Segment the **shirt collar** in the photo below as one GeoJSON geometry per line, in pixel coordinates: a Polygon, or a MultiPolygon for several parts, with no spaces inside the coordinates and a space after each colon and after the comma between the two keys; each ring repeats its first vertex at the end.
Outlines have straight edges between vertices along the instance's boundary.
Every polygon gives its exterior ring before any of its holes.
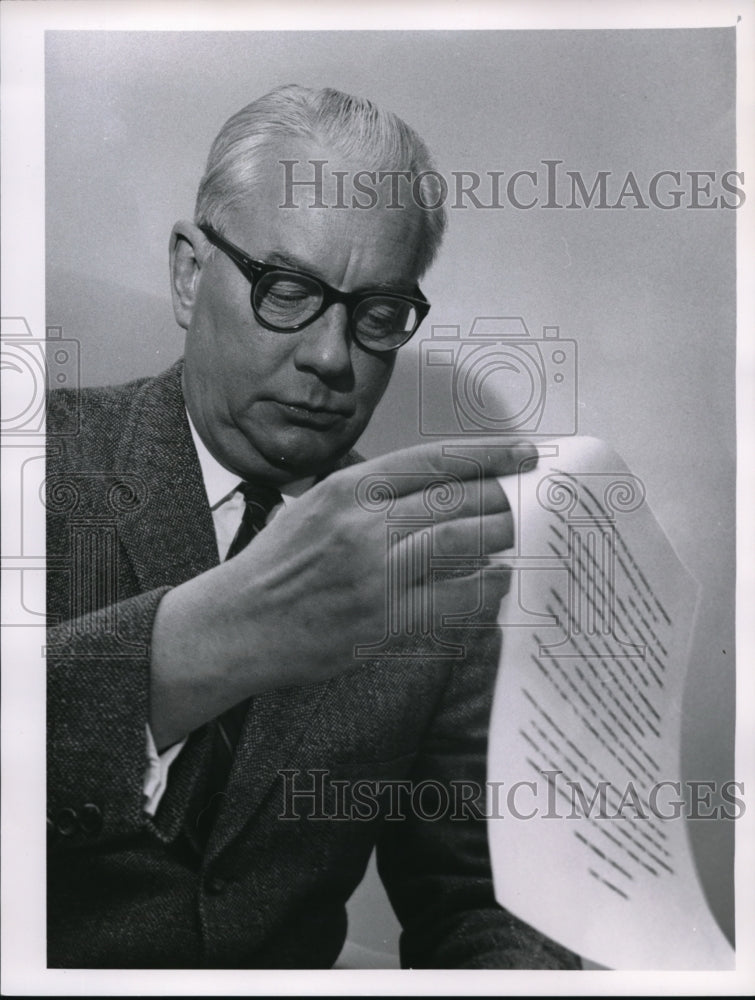
{"type": "MultiPolygon", "coordinates": [[[[187,410],[186,413],[192,437],[199,461],[208,502],[213,511],[233,495],[242,481],[238,476],[221,465],[206,447],[195,427],[187,410]]],[[[278,488],[284,499],[300,496],[314,484],[316,477],[312,476],[283,485],[278,488]]]]}

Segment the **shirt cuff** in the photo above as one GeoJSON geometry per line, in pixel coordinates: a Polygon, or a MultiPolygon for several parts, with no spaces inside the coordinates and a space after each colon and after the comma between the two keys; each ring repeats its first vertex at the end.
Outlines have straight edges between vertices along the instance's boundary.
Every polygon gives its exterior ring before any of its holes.
{"type": "Polygon", "coordinates": [[[161,753],[158,752],[150,726],[146,725],[146,743],[147,765],[145,771],[143,786],[143,793],[145,798],[144,811],[153,818],[167,787],[168,773],[169,767],[182,750],[186,742],[186,738],[170,747],[161,753]]]}

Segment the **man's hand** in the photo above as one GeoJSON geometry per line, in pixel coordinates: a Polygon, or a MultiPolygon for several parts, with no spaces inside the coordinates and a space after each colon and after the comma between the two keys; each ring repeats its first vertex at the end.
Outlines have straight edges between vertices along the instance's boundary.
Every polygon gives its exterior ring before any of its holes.
{"type": "MultiPolygon", "coordinates": [[[[496,479],[535,465],[537,451],[529,444],[503,446],[490,439],[470,439],[455,445],[439,442],[392,453],[333,474],[309,492],[306,499],[281,510],[261,534],[238,556],[172,590],[160,603],[153,632],[151,726],[159,749],[170,744],[242,699],[272,689],[323,681],[360,665],[356,648],[377,643],[386,635],[391,602],[400,602],[410,631],[437,630],[445,613],[473,611],[480,592],[480,570],[486,556],[512,547],[513,527],[508,502],[496,479]],[[449,573],[430,572],[433,567],[443,566],[449,573]]],[[[508,586],[508,573],[487,573],[485,591],[489,602],[492,588],[496,608],[508,586]]]]}

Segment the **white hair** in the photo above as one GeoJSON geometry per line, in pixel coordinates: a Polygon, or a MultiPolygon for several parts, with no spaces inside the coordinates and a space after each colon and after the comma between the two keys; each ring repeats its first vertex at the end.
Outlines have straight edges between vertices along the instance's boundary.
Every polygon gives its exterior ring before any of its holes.
{"type": "Polygon", "coordinates": [[[380,109],[367,99],[352,96],[330,88],[315,90],[290,83],[275,89],[241,109],[225,123],[212,145],[198,191],[195,209],[195,222],[221,230],[231,214],[247,197],[254,184],[267,150],[282,136],[304,137],[330,145],[336,152],[361,158],[365,170],[408,171],[420,190],[415,202],[423,213],[424,235],[418,263],[421,274],[428,268],[437,253],[446,225],[446,211],[438,194],[439,180],[426,145],[414,130],[395,114],[380,109]]]}

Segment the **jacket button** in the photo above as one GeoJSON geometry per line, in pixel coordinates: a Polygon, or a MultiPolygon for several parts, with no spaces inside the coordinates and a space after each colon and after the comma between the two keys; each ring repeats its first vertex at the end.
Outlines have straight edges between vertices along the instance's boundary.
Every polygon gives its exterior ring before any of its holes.
{"type": "Polygon", "coordinates": [[[103,824],[103,817],[102,812],[96,804],[92,803],[86,803],[81,809],[79,813],[79,820],[81,828],[86,835],[91,836],[97,835],[101,831],[103,824]]]}
{"type": "Polygon", "coordinates": [[[227,879],[218,876],[214,876],[207,881],[206,886],[206,891],[210,894],[217,895],[223,892],[227,884],[227,879]]]}
{"type": "Polygon", "coordinates": [[[63,836],[72,836],[79,828],[78,816],[76,810],[69,807],[64,807],[57,813],[56,824],[57,831],[63,836]]]}

